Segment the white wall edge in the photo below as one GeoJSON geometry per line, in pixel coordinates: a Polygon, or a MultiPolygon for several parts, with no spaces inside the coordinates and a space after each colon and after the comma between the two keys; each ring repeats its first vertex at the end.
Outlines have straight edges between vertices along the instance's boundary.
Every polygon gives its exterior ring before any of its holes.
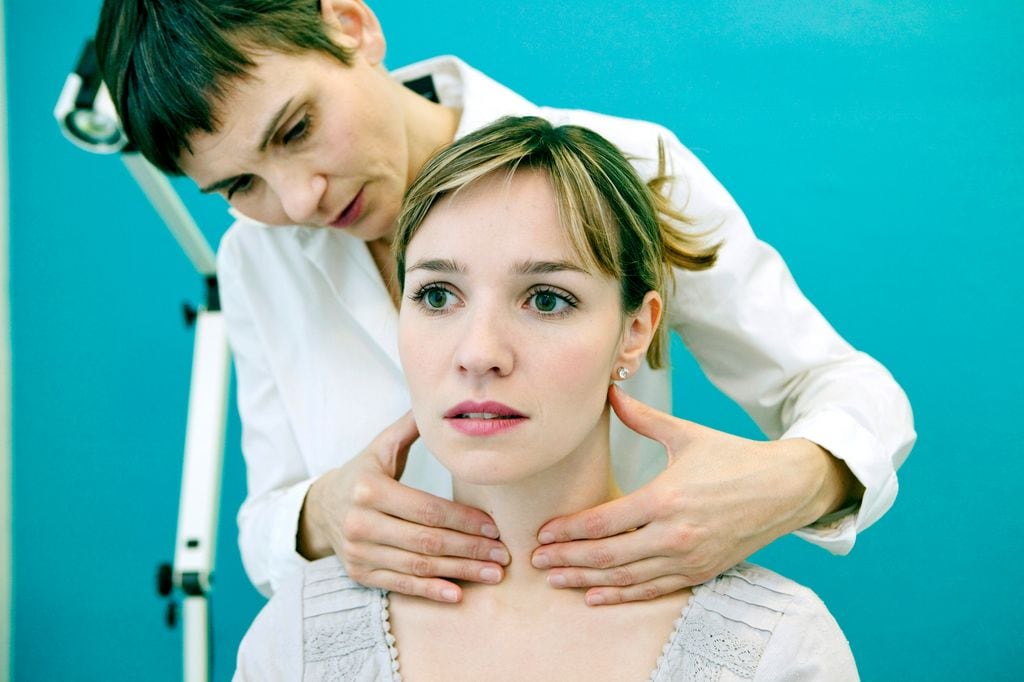
{"type": "Polygon", "coordinates": [[[9,231],[10,215],[9,211],[8,140],[6,63],[5,3],[0,3],[0,679],[12,679],[12,647],[12,498],[11,455],[12,451],[10,322],[9,293],[9,231]]]}

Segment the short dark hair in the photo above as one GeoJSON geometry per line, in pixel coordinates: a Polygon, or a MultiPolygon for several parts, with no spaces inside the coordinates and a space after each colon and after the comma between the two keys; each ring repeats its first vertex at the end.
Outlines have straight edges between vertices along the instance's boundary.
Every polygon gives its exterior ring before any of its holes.
{"type": "Polygon", "coordinates": [[[255,64],[251,56],[254,50],[262,49],[288,54],[320,50],[347,65],[351,63],[351,52],[331,41],[321,15],[318,0],[103,0],[96,36],[96,49],[101,71],[130,142],[153,164],[168,174],[183,175],[178,160],[183,151],[191,151],[188,139],[195,131],[215,132],[219,125],[215,105],[226,96],[232,80],[246,77],[255,64]]]}

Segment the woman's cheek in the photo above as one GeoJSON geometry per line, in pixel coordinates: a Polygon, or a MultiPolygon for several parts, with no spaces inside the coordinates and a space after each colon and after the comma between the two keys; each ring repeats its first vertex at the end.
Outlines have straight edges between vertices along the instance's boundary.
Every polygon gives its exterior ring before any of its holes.
{"type": "Polygon", "coordinates": [[[562,344],[558,352],[552,353],[543,374],[551,379],[551,395],[573,396],[573,400],[565,400],[565,404],[578,408],[588,404],[598,405],[603,409],[606,393],[606,385],[610,380],[610,370],[607,364],[613,350],[607,343],[596,343],[582,335],[574,341],[568,341],[562,344]]]}
{"type": "Polygon", "coordinates": [[[427,352],[426,344],[407,341],[423,338],[414,321],[400,320],[399,333],[399,356],[409,389],[413,410],[422,409],[421,396],[425,398],[429,393],[427,387],[429,383],[427,378],[432,370],[431,362],[437,362],[436,353],[427,352]]]}

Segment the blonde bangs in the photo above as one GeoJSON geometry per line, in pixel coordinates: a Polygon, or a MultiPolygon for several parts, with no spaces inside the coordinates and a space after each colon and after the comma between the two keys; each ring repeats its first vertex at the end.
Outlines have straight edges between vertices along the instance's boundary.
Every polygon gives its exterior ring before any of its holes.
{"type": "MultiPolygon", "coordinates": [[[[682,230],[692,222],[662,194],[673,178],[665,173],[665,149],[659,142],[657,174],[645,184],[631,164],[613,144],[595,132],[577,126],[555,126],[539,117],[507,117],[471,133],[434,155],[406,193],[393,245],[400,287],[404,290],[405,254],[408,244],[436,202],[498,172],[510,179],[520,168],[544,171],[555,192],[559,218],[581,267],[590,272],[609,276],[619,281],[623,313],[630,314],[639,309],[648,291],[654,291],[667,301],[666,282],[674,282],[673,267],[699,271],[713,266],[720,244],[705,245],[709,232],[695,234],[682,230]]],[[[648,364],[655,369],[663,367],[667,344],[663,319],[647,353],[648,364]]]]}

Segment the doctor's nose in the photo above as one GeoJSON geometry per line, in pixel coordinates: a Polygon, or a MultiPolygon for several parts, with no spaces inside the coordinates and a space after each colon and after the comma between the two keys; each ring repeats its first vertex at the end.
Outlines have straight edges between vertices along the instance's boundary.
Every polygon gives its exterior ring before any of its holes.
{"type": "Polygon", "coordinates": [[[509,331],[498,316],[488,314],[479,310],[470,320],[459,340],[454,357],[456,371],[472,376],[484,376],[492,373],[498,376],[505,376],[511,372],[515,363],[515,352],[509,331]]]}
{"type": "Polygon", "coordinates": [[[334,218],[322,215],[322,203],[327,186],[326,178],[321,174],[295,173],[293,169],[282,169],[276,184],[278,196],[284,213],[293,224],[302,225],[316,225],[334,218]]]}

